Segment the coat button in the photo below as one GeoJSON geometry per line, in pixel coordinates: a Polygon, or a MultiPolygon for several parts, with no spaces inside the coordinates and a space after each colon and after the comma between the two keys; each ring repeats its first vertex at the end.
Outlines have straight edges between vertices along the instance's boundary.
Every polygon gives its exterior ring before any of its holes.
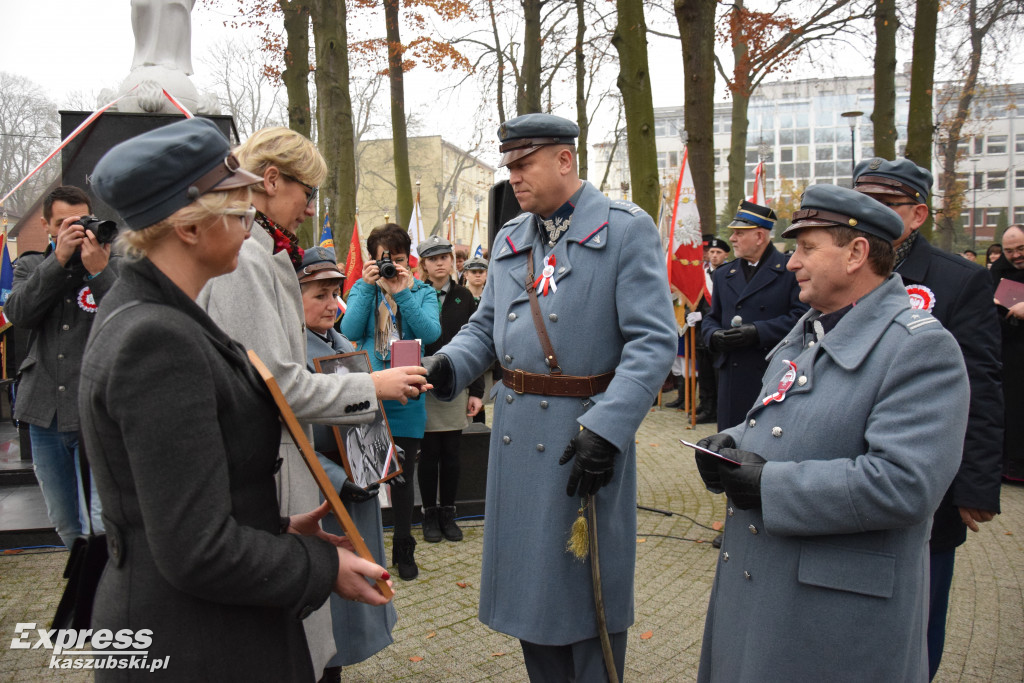
{"type": "Polygon", "coordinates": [[[752,576],[749,571],[744,571],[744,575],[745,579],[750,580],[752,579],[752,576]]]}
{"type": "Polygon", "coordinates": [[[539,405],[543,409],[547,409],[549,406],[549,402],[546,400],[542,400],[539,405]]]}
{"type": "Polygon", "coordinates": [[[749,530],[751,534],[755,535],[759,534],[758,533],[757,527],[752,524],[748,526],[748,530],[749,530]]]}
{"type": "Polygon", "coordinates": [[[510,394],[506,395],[505,399],[508,404],[509,404],[513,403],[514,399],[514,397],[510,394]]]}
{"type": "Polygon", "coordinates": [[[809,341],[807,345],[808,348],[814,347],[815,343],[814,341],[809,341]]]}
{"type": "Polygon", "coordinates": [[[62,330],[67,331],[71,328],[70,327],[68,324],[64,324],[63,326],[62,324],[62,330]]]}
{"type": "Polygon", "coordinates": [[[729,558],[729,556],[728,552],[723,552],[722,556],[723,562],[728,562],[729,558]]]}
{"type": "Polygon", "coordinates": [[[781,427],[777,426],[773,427],[771,432],[773,437],[777,438],[782,436],[783,435],[783,431],[781,427]]]}
{"type": "Polygon", "coordinates": [[[734,515],[734,509],[732,506],[728,506],[727,509],[727,515],[731,517],[732,516],[734,515]]]}
{"type": "Polygon", "coordinates": [[[558,318],[557,314],[552,313],[547,317],[553,322],[557,322],[558,318]]]}
{"type": "Polygon", "coordinates": [[[756,426],[756,419],[750,419],[749,423],[748,424],[749,427],[752,428],[756,426]]]}
{"type": "Polygon", "coordinates": [[[66,391],[66,387],[64,385],[60,385],[59,387],[58,385],[58,391],[62,392],[66,391]]]}
{"type": "Polygon", "coordinates": [[[517,316],[515,313],[510,313],[508,316],[508,320],[511,321],[512,321],[516,320],[517,316]]]}
{"type": "Polygon", "coordinates": [[[511,443],[511,437],[507,435],[504,435],[502,439],[503,443],[507,445],[511,443]]]}
{"type": "Polygon", "coordinates": [[[800,376],[797,381],[798,386],[804,386],[807,382],[808,381],[806,376],[800,376]]]}
{"type": "Polygon", "coordinates": [[[72,304],[72,300],[69,298],[65,300],[65,302],[70,304],[71,302],[72,304]]]}
{"type": "Polygon", "coordinates": [[[565,272],[565,267],[561,267],[558,269],[558,273],[560,274],[565,272]]]}
{"type": "Polygon", "coordinates": [[[545,451],[545,447],[544,444],[537,444],[536,449],[538,450],[537,451],[541,452],[545,451]]]}
{"type": "Polygon", "coordinates": [[[504,358],[506,364],[510,364],[512,361],[512,357],[509,355],[505,355],[504,358]]]}
{"type": "Polygon", "coordinates": [[[741,310],[742,308],[742,304],[738,304],[736,307],[736,310],[741,310]]]}
{"type": "Polygon", "coordinates": [[[65,358],[64,354],[58,354],[57,358],[59,359],[57,360],[62,360],[65,358]]]}

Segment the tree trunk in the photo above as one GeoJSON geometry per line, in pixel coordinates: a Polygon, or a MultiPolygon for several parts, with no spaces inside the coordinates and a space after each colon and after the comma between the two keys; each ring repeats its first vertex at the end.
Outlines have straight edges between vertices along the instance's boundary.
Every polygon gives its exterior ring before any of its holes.
{"type": "Polygon", "coordinates": [[[505,69],[503,48],[501,43],[497,25],[494,4],[494,0],[488,0],[489,17],[491,22],[492,31],[495,43],[495,52],[497,60],[496,96],[496,104],[499,121],[499,125],[505,122],[506,118],[504,102],[504,85],[505,69]]]}
{"type": "Polygon", "coordinates": [[[714,92],[715,77],[714,52],[716,1],[712,0],[674,0],[674,9],[681,37],[684,77],[684,117],[687,136],[688,161],[695,188],[696,200],[703,233],[715,232],[716,220],[714,185],[714,147],[713,142],[714,101],[710,94],[714,92]]]}
{"type": "Polygon", "coordinates": [[[748,111],[750,98],[747,89],[732,93],[730,151],[728,158],[729,177],[728,184],[728,203],[727,208],[734,214],[740,204],[746,197],[745,183],[746,179],[746,152],[748,133],[748,111]]]}
{"type": "Polygon", "coordinates": [[[579,177],[586,180],[588,173],[588,158],[587,143],[589,131],[589,123],[586,109],[585,82],[585,58],[583,49],[586,26],[584,7],[584,0],[576,0],[577,26],[575,49],[575,72],[577,117],[580,133],[577,144],[579,177]]]}
{"type": "MultiPolygon", "coordinates": [[[[312,20],[316,59],[317,110],[319,125],[319,148],[327,163],[328,175],[320,190],[333,208],[333,223],[335,244],[339,250],[348,247],[354,225],[356,210],[356,189],[354,135],[350,92],[346,16],[346,3],[332,0],[316,0],[312,20]]],[[[336,252],[340,263],[345,261],[341,254],[336,252]]]]}
{"type": "MultiPolygon", "coordinates": [[[[968,1],[971,50],[967,71],[961,85],[955,113],[948,126],[945,150],[943,156],[942,182],[943,198],[943,215],[937,226],[937,238],[938,246],[947,251],[952,251],[954,234],[954,222],[959,216],[964,203],[964,193],[967,187],[959,188],[956,178],[957,163],[959,159],[958,149],[963,127],[969,114],[971,104],[976,93],[979,72],[981,64],[983,43],[985,32],[977,27],[977,0],[968,1]]],[[[971,183],[976,182],[976,178],[971,177],[971,183]]],[[[974,207],[972,205],[972,222],[974,207]]]]}
{"type": "Polygon", "coordinates": [[[280,0],[280,5],[283,15],[286,44],[284,58],[285,68],[280,75],[285,86],[288,102],[289,128],[308,138],[311,134],[310,103],[308,84],[310,68],[309,61],[309,26],[310,20],[308,3],[297,0],[280,0]]]}
{"type": "MultiPolygon", "coordinates": [[[[904,156],[925,169],[932,168],[932,148],[934,131],[933,112],[934,67],[936,56],[935,40],[939,5],[938,0],[917,0],[913,43],[908,125],[908,137],[904,156]]],[[[926,222],[918,231],[931,238],[933,222],[930,214],[926,222]]]]}
{"type": "Polygon", "coordinates": [[[524,14],[524,27],[523,60],[520,80],[517,90],[517,109],[519,115],[541,112],[541,56],[542,52],[541,29],[541,7],[543,0],[521,0],[524,14]]]}
{"type": "Polygon", "coordinates": [[[397,215],[394,222],[404,227],[408,225],[413,212],[413,203],[404,99],[404,74],[402,65],[404,50],[400,39],[399,22],[399,0],[384,0],[384,4],[388,50],[388,70],[391,98],[391,113],[393,148],[393,163],[396,181],[396,189],[397,215]]]}
{"type": "Polygon", "coordinates": [[[874,155],[892,160],[896,158],[895,95],[896,45],[896,37],[898,26],[898,19],[896,15],[895,0],[875,0],[875,24],[876,44],[874,60],[874,108],[871,118],[873,123],[874,155]]]}
{"type": "Polygon", "coordinates": [[[617,0],[618,18],[612,42],[619,55],[620,69],[617,84],[622,95],[625,112],[627,135],[627,145],[633,201],[653,217],[657,216],[660,198],[660,183],[658,171],[652,95],[648,64],[646,25],[643,13],[643,4],[634,0],[617,0]]]}

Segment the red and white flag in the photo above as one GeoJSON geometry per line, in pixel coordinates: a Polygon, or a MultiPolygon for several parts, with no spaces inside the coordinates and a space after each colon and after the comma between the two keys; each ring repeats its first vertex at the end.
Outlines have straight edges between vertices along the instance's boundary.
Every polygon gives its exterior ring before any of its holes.
{"type": "Polygon", "coordinates": [[[750,201],[761,206],[767,206],[767,200],[765,191],[764,162],[760,161],[755,169],[753,193],[750,201]]]}
{"type": "Polygon", "coordinates": [[[705,281],[703,265],[703,246],[700,219],[695,199],[695,191],[688,163],[688,151],[684,148],[682,165],[674,202],[667,258],[668,281],[679,290],[692,309],[696,308],[698,302],[705,291],[705,281]]]}
{"type": "Polygon", "coordinates": [[[418,250],[418,244],[425,239],[419,197],[417,194],[408,230],[411,240],[411,245],[409,257],[409,266],[412,270],[417,266],[419,257],[418,250]]]}

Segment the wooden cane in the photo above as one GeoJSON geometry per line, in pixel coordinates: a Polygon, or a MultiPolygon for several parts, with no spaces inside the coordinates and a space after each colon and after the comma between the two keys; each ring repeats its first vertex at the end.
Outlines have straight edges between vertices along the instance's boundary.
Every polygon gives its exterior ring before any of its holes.
{"type": "MultiPolygon", "coordinates": [[[[345,532],[346,536],[352,543],[358,555],[369,562],[376,563],[366,544],[340,499],[329,478],[318,459],[315,452],[271,372],[251,348],[248,352],[248,357],[266,384],[278,407],[282,421],[299,449],[307,466],[345,532]]],[[[390,599],[394,594],[387,582],[379,578],[375,580],[376,586],[383,596],[390,599]]]]}
{"type": "Polygon", "coordinates": [[[696,424],[697,397],[696,356],[697,356],[695,334],[696,336],[695,328],[691,326],[689,329],[689,347],[692,351],[688,356],[688,371],[686,380],[690,387],[690,429],[695,428],[696,424]]]}

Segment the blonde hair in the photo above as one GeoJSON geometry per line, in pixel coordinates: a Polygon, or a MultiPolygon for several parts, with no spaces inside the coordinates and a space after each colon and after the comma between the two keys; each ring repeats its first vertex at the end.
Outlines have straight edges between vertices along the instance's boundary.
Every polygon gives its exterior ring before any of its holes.
{"type": "Polygon", "coordinates": [[[246,209],[250,204],[251,195],[249,188],[245,187],[224,191],[212,191],[202,195],[200,199],[178,210],[166,218],[151,226],[138,230],[126,230],[121,232],[114,246],[131,258],[140,258],[146,256],[147,252],[160,242],[168,237],[176,226],[200,224],[220,215],[225,209],[246,209]]]}
{"type": "MultiPolygon", "coordinates": [[[[324,181],[327,174],[326,162],[315,146],[309,139],[290,129],[282,127],[261,128],[233,151],[244,169],[262,177],[268,167],[275,166],[284,174],[297,179],[311,186],[320,186],[324,181]]],[[[253,186],[254,191],[264,193],[265,189],[260,183],[253,186]]]]}

